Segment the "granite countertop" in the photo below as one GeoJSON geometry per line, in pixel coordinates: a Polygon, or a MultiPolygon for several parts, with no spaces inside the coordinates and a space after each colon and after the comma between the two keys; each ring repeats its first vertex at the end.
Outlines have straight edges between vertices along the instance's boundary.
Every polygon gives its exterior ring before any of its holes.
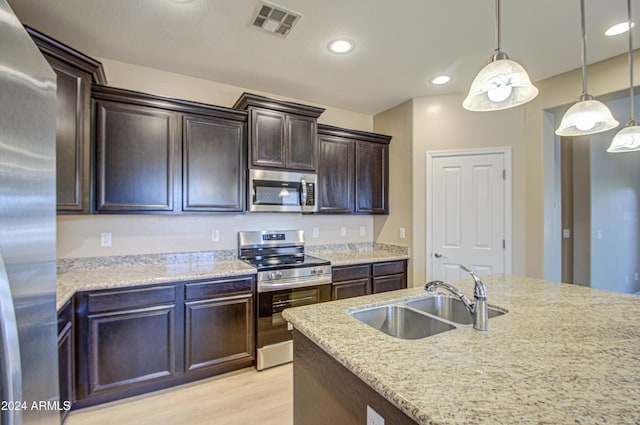
{"type": "Polygon", "coordinates": [[[75,293],[80,291],[148,285],[189,280],[256,274],[257,270],[253,267],[237,259],[237,251],[225,251],[185,253],[83,258],[68,260],[58,260],[57,283],[57,309],[59,310],[75,293]]]}
{"type": "MultiPolygon", "coordinates": [[[[256,274],[258,270],[237,259],[237,250],[221,250],[208,252],[176,253],[68,259],[59,259],[57,266],[57,307],[58,311],[78,291],[126,287],[199,279],[256,274]]],[[[346,244],[306,246],[307,253],[332,261],[332,265],[340,265],[401,259],[408,259],[407,248],[393,245],[366,243],[346,244]]]]}
{"type": "Polygon", "coordinates": [[[363,243],[359,244],[326,245],[318,246],[306,246],[307,253],[330,261],[332,266],[341,266],[362,263],[369,263],[409,259],[408,247],[403,246],[375,243],[363,243]]]}
{"type": "MultiPolygon", "coordinates": [[[[400,298],[426,296],[421,287],[284,310],[284,317],[296,328],[419,424],[604,424],[640,424],[640,297],[572,285],[514,276],[494,275],[485,278],[489,305],[509,310],[507,314],[489,319],[488,332],[479,332],[468,325],[419,340],[401,340],[386,335],[348,316],[347,309],[381,303],[400,298]]],[[[453,284],[471,297],[474,284],[470,278],[453,284]]]]}

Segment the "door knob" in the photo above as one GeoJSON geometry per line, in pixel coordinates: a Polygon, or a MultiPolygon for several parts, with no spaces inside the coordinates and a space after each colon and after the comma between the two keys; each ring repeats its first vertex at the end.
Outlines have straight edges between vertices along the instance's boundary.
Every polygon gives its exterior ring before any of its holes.
{"type": "Polygon", "coordinates": [[[437,258],[441,258],[442,256],[443,255],[439,253],[435,253],[434,256],[437,258]]]}

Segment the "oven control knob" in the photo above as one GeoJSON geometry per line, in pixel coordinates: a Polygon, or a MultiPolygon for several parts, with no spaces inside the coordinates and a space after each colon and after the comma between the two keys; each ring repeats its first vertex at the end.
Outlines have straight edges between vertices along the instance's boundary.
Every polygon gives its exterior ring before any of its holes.
{"type": "Polygon", "coordinates": [[[315,275],[317,274],[317,270],[314,268],[313,267],[310,271],[311,275],[315,275]]]}
{"type": "Polygon", "coordinates": [[[275,274],[274,272],[270,272],[266,274],[266,276],[267,280],[274,280],[275,278],[275,274]]]}

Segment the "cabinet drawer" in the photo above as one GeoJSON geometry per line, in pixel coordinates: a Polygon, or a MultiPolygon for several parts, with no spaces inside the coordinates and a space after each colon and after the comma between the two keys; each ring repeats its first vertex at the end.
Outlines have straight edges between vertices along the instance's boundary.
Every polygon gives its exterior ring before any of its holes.
{"type": "Polygon", "coordinates": [[[247,278],[210,281],[185,284],[185,299],[189,300],[205,298],[242,293],[253,292],[253,278],[249,277],[245,277],[247,278]]]}
{"type": "Polygon", "coordinates": [[[112,310],[134,308],[166,303],[174,303],[176,299],[176,290],[174,286],[163,286],[159,287],[130,289],[119,291],[108,291],[88,294],[88,312],[92,313],[112,310]]]}
{"type": "Polygon", "coordinates": [[[360,296],[366,295],[371,293],[371,287],[369,278],[360,279],[347,281],[334,283],[332,286],[332,300],[336,300],[360,296]]]}
{"type": "Polygon", "coordinates": [[[357,279],[364,278],[368,278],[370,274],[370,268],[369,264],[364,264],[362,265],[348,266],[334,267],[332,271],[333,282],[337,282],[347,280],[357,279]]]}
{"type": "Polygon", "coordinates": [[[405,261],[394,261],[392,262],[374,263],[372,267],[373,269],[373,276],[380,276],[394,274],[405,273],[405,261]]]}
{"type": "Polygon", "coordinates": [[[378,293],[396,290],[402,289],[406,288],[406,282],[404,273],[398,275],[394,275],[378,277],[374,277],[372,280],[372,293],[378,293]]]}

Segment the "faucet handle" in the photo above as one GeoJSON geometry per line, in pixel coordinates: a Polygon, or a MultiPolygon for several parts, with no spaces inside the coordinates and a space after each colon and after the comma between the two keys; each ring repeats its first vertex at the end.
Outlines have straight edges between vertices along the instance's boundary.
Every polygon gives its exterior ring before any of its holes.
{"type": "Polygon", "coordinates": [[[474,297],[477,299],[481,299],[486,300],[486,289],[484,284],[475,273],[464,265],[460,265],[460,268],[468,273],[473,279],[475,283],[474,288],[474,297]]]}

